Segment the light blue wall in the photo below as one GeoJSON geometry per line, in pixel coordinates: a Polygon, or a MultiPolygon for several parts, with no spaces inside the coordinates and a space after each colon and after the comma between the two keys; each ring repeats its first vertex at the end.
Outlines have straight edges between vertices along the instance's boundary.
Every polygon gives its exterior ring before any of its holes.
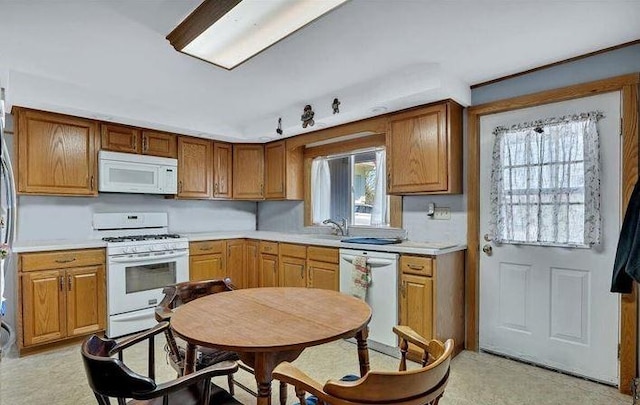
{"type": "Polygon", "coordinates": [[[575,84],[583,83],[625,74],[640,72],[640,43],[632,46],[625,47],[572,62],[558,65],[552,67],[502,81],[489,85],[479,87],[472,90],[472,106],[494,101],[567,86],[575,84]]]}

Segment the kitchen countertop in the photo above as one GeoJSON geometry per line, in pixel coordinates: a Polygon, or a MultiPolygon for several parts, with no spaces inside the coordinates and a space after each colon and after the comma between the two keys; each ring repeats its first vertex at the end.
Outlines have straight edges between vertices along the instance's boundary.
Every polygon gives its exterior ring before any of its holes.
{"type": "MultiPolygon", "coordinates": [[[[466,249],[466,245],[449,243],[406,241],[398,244],[382,245],[344,243],[339,240],[345,237],[323,234],[298,234],[263,231],[219,231],[215,232],[191,233],[179,234],[191,241],[199,241],[242,238],[331,247],[350,249],[428,255],[440,255],[466,249]]],[[[84,240],[54,240],[19,242],[11,250],[16,253],[22,253],[48,251],[76,249],[99,248],[105,248],[107,243],[99,239],[88,239],[84,240]]]]}

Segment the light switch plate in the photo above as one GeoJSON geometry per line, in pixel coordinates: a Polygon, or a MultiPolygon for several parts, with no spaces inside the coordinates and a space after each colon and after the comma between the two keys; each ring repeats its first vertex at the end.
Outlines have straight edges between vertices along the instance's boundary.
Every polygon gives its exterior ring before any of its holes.
{"type": "Polygon", "coordinates": [[[449,207],[436,207],[434,211],[433,219],[438,220],[450,220],[451,218],[451,211],[449,207]]]}

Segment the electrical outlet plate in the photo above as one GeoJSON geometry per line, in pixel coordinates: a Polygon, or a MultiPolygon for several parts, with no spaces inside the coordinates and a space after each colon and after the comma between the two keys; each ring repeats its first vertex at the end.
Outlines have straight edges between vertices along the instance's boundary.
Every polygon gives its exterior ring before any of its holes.
{"type": "Polygon", "coordinates": [[[450,220],[451,218],[451,211],[449,207],[436,207],[434,211],[433,219],[438,220],[450,220]]]}

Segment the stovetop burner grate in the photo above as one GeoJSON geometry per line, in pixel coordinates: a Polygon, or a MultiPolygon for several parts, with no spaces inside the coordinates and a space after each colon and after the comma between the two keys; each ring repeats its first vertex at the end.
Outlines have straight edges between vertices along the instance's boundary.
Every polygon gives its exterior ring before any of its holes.
{"type": "Polygon", "coordinates": [[[105,237],[101,239],[104,241],[110,243],[128,242],[141,241],[155,240],[174,239],[180,238],[180,235],[176,234],[150,234],[146,235],[121,236],[117,237],[105,237]]]}

